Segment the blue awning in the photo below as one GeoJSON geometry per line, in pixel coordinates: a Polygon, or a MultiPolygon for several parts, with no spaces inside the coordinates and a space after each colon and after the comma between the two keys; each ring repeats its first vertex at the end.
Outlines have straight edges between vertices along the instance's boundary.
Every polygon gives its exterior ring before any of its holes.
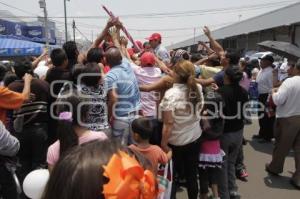
{"type": "Polygon", "coordinates": [[[0,57],[17,56],[30,56],[39,55],[41,54],[44,47],[44,44],[37,43],[28,41],[14,39],[2,37],[0,37],[0,57]]]}

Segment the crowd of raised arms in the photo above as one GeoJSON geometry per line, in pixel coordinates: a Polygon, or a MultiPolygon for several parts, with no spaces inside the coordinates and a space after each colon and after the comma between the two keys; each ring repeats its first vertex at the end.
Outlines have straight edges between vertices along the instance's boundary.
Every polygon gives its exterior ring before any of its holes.
{"type": "Polygon", "coordinates": [[[251,123],[251,115],[258,115],[260,131],[254,138],[263,143],[270,142],[275,138],[275,146],[271,162],[263,169],[272,174],[277,175],[283,172],[284,160],[290,150],[294,150],[296,169],[290,183],[300,189],[300,61],[289,59],[286,65],[287,74],[279,74],[272,55],[266,55],[259,60],[244,58],[234,49],[224,49],[212,36],[207,26],[203,30],[209,42],[201,44],[203,48],[200,53],[192,54],[182,49],[168,51],[163,45],[162,35],[154,32],[145,43],[136,40],[136,47],[130,47],[127,37],[121,35],[122,23],[116,18],[108,21],[104,29],[86,53],[82,52],[73,41],[68,41],[60,48],[45,52],[37,58],[16,59],[11,63],[0,66],[0,198],[7,199],[28,198],[43,199],[175,199],[180,186],[186,187],[188,199],[231,199],[240,198],[236,178],[247,181],[248,174],[244,162],[243,146],[246,142],[243,136],[244,126],[251,123]],[[49,177],[41,191],[25,191],[26,177],[30,172],[41,168],[49,170],[49,177]],[[24,181],[24,193],[19,192],[12,167],[16,169],[16,175],[22,185],[24,181]]]}

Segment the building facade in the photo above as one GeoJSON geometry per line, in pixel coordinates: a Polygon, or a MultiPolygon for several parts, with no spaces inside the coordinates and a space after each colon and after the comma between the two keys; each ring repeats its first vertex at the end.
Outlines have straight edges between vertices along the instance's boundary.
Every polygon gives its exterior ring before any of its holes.
{"type": "MultiPolygon", "coordinates": [[[[223,46],[225,48],[234,48],[244,52],[246,51],[255,50],[255,51],[260,50],[257,45],[257,43],[268,40],[281,41],[289,42],[296,45],[300,47],[300,2],[298,2],[288,6],[239,22],[213,31],[212,32],[213,37],[219,41],[223,46]]],[[[188,49],[192,52],[196,52],[198,49],[198,41],[207,41],[206,35],[200,35],[195,38],[193,38],[183,41],[167,47],[169,49],[177,49],[181,48],[188,49]]]]}

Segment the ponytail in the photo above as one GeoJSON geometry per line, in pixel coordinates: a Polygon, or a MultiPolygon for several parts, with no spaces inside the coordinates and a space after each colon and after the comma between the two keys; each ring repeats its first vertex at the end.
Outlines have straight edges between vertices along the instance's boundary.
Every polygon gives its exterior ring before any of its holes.
{"type": "Polygon", "coordinates": [[[87,112],[87,107],[83,105],[79,111],[78,108],[82,100],[76,91],[72,91],[74,92],[68,96],[62,95],[62,97],[57,101],[62,102],[58,105],[57,110],[57,112],[59,116],[59,118],[57,132],[58,139],[60,143],[60,155],[62,156],[66,154],[70,149],[79,144],[79,139],[75,131],[75,126],[79,125],[78,120],[79,119],[84,120],[87,112]]]}
{"type": "Polygon", "coordinates": [[[199,89],[195,80],[195,76],[194,75],[190,75],[188,79],[187,80],[188,94],[187,92],[188,98],[188,100],[193,104],[194,108],[194,113],[196,113],[196,108],[198,103],[202,101],[199,89]]]}
{"type": "Polygon", "coordinates": [[[63,156],[65,153],[66,152],[73,147],[78,145],[79,144],[77,135],[75,132],[72,121],[60,120],[58,124],[58,128],[57,131],[58,135],[58,139],[60,142],[60,156],[63,156]]]}
{"type": "Polygon", "coordinates": [[[187,96],[187,100],[193,104],[194,108],[194,112],[195,114],[197,113],[196,109],[199,102],[200,103],[202,101],[201,96],[201,94],[197,84],[195,80],[195,68],[193,64],[189,61],[185,60],[180,60],[174,67],[174,71],[179,77],[180,84],[181,83],[186,84],[186,85],[188,89],[187,96]]]}

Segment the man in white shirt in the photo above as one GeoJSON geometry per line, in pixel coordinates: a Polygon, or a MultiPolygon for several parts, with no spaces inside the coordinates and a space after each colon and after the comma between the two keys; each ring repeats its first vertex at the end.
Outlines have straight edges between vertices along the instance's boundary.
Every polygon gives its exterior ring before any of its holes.
{"type": "Polygon", "coordinates": [[[148,39],[151,46],[156,56],[167,65],[170,63],[170,55],[166,48],[161,45],[162,41],[162,38],[160,34],[158,33],[153,33],[148,39]]]}
{"type": "Polygon", "coordinates": [[[288,79],[288,71],[289,67],[288,62],[285,62],[281,64],[279,68],[278,66],[278,80],[281,82],[285,80],[287,77],[288,79]]]}
{"type": "MultiPolygon", "coordinates": [[[[262,56],[260,63],[261,69],[258,74],[256,80],[258,84],[259,100],[259,102],[265,105],[267,104],[269,94],[271,93],[273,86],[273,70],[272,65],[274,61],[273,57],[271,55],[267,55],[263,57],[262,56]]],[[[253,138],[262,138],[261,142],[270,142],[273,137],[273,127],[275,119],[275,117],[273,116],[269,117],[268,112],[267,114],[266,109],[263,110],[258,112],[258,116],[262,118],[259,119],[259,124],[260,128],[259,133],[258,135],[253,136],[253,138]]]]}
{"type": "Polygon", "coordinates": [[[276,142],[275,147],[273,153],[272,160],[270,164],[266,165],[266,170],[273,174],[278,174],[283,172],[283,169],[285,158],[293,147],[294,150],[296,170],[293,176],[291,182],[294,186],[300,189],[300,100],[300,60],[299,60],[294,68],[294,76],[287,79],[283,82],[279,89],[273,89],[273,93],[272,95],[275,105],[277,105],[276,116],[276,121],[275,136],[276,142]]]}

